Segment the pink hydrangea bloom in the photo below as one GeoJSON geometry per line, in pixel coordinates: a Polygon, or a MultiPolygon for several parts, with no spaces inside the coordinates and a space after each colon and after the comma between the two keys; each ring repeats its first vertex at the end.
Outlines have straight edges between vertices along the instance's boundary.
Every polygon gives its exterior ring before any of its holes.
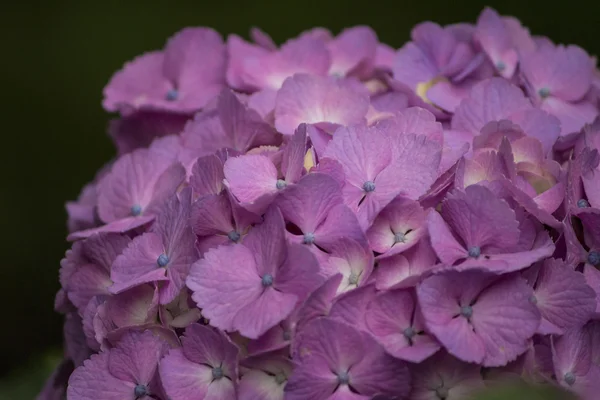
{"type": "Polygon", "coordinates": [[[483,388],[518,378],[532,383],[559,385],[586,400],[596,400],[599,380],[600,250],[600,78],[591,56],[575,45],[556,45],[543,36],[533,36],[520,21],[486,7],[475,22],[442,26],[432,22],[419,23],[411,32],[411,41],[397,49],[380,42],[372,28],[358,25],[334,34],[323,28],[310,29],[278,46],[267,33],[253,26],[249,43],[233,33],[225,41],[211,28],[185,28],[173,36],[163,49],[137,57],[114,75],[104,90],[104,109],[118,113],[108,130],[117,154],[66,207],[70,247],[61,263],[55,309],[64,315],[64,361],[46,383],[39,399],[158,400],[200,399],[243,400],[328,399],[332,400],[461,399],[483,388]]]}

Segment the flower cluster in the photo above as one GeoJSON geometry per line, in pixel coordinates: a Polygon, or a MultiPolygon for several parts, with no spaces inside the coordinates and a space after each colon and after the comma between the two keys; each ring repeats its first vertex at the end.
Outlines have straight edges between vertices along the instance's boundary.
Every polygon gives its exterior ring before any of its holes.
{"type": "Polygon", "coordinates": [[[278,46],[261,30],[251,30],[252,43],[232,34],[225,40],[208,28],[185,28],[170,39],[163,50],[147,53],[124,65],[104,89],[104,109],[120,114],[108,127],[119,156],[100,171],[76,201],[67,204],[71,246],[62,262],[56,309],[65,314],[65,359],[42,393],[41,399],[108,400],[412,399],[455,400],[509,377],[562,386],[587,399],[595,399],[600,388],[600,187],[600,76],[593,58],[577,46],[554,45],[548,38],[533,36],[515,19],[485,8],[475,24],[438,25],[427,21],[412,29],[412,40],[397,50],[380,43],[371,28],[355,27],[334,35],[318,27],[278,46]]]}

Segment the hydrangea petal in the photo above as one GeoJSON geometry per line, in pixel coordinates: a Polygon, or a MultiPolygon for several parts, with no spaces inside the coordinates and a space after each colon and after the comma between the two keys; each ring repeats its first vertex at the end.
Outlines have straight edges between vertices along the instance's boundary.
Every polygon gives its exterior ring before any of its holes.
{"type": "Polygon", "coordinates": [[[315,124],[325,122],[347,126],[363,122],[368,109],[369,103],[366,95],[357,91],[345,81],[311,75],[298,74],[286,79],[277,95],[275,110],[275,126],[280,133],[291,135],[301,123],[308,123],[315,124]]]}

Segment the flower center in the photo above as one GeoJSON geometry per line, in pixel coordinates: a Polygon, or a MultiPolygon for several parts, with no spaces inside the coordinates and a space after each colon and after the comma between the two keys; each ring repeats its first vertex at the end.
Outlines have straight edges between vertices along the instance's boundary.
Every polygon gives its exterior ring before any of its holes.
{"type": "Polygon", "coordinates": [[[169,262],[170,261],[168,256],[164,253],[160,255],[157,260],[157,263],[159,267],[166,267],[169,262]]]}
{"type": "Polygon", "coordinates": [[[268,274],[263,275],[261,279],[262,286],[264,287],[268,287],[272,285],[273,283],[273,277],[272,275],[267,273],[268,274]]]}
{"type": "Polygon", "coordinates": [[[498,61],[496,64],[496,66],[497,70],[501,72],[506,68],[506,64],[502,61],[498,61]]]}
{"type": "Polygon", "coordinates": [[[571,372],[567,372],[564,376],[564,381],[570,386],[571,386],[575,383],[576,379],[575,375],[571,372]]]}
{"type": "Polygon", "coordinates": [[[347,385],[349,382],[349,375],[347,371],[343,371],[339,373],[338,373],[337,377],[338,379],[338,383],[341,385],[347,385]]]}
{"type": "Polygon", "coordinates": [[[131,208],[131,215],[134,216],[138,216],[142,213],[142,209],[141,205],[138,204],[134,204],[131,208]]]}
{"type": "Polygon", "coordinates": [[[166,94],[165,99],[168,101],[174,101],[178,99],[179,95],[178,90],[174,89],[170,89],[166,94]]]}
{"type": "Polygon", "coordinates": [[[147,395],[148,393],[148,389],[145,385],[139,384],[137,384],[134,389],[134,396],[135,394],[136,398],[140,398],[147,395]]]}
{"type": "Polygon", "coordinates": [[[590,206],[589,202],[585,199],[579,199],[577,202],[577,206],[580,208],[585,208],[590,207],[590,206]]]}
{"type": "Polygon", "coordinates": [[[371,192],[373,192],[375,189],[375,183],[372,181],[365,181],[363,185],[363,190],[368,193],[371,192]]]}
{"type": "Polygon", "coordinates": [[[405,329],[404,328],[403,335],[408,339],[412,339],[415,335],[416,333],[412,326],[410,326],[405,329]]]}
{"type": "Polygon", "coordinates": [[[544,87],[538,90],[538,92],[539,96],[543,99],[544,99],[550,96],[550,89],[546,87],[544,87]]]}
{"type": "Polygon", "coordinates": [[[315,237],[314,233],[305,233],[303,239],[303,243],[306,244],[310,244],[314,243],[315,239],[315,237]]]}
{"type": "Polygon", "coordinates": [[[287,185],[287,184],[284,180],[280,179],[278,179],[276,183],[276,187],[279,191],[280,190],[284,189],[287,185]]]}
{"type": "Polygon", "coordinates": [[[221,379],[224,375],[223,371],[221,367],[214,367],[212,370],[212,376],[214,380],[217,380],[221,379]]]}
{"type": "Polygon", "coordinates": [[[228,239],[232,241],[233,242],[238,242],[241,237],[240,233],[234,230],[234,231],[229,232],[227,235],[228,239]]]}
{"type": "Polygon", "coordinates": [[[462,306],[460,312],[461,315],[466,318],[470,318],[472,316],[473,312],[473,310],[471,306],[462,306]]]}
{"type": "Polygon", "coordinates": [[[469,247],[468,253],[469,257],[474,258],[476,258],[480,256],[481,252],[481,250],[479,246],[474,246],[470,248],[469,247]]]}
{"type": "Polygon", "coordinates": [[[594,251],[590,251],[587,258],[588,263],[596,267],[600,266],[600,252],[593,250],[594,251]]]}
{"type": "Polygon", "coordinates": [[[406,237],[404,233],[399,232],[394,234],[394,244],[401,243],[405,243],[406,241],[406,237]]]}

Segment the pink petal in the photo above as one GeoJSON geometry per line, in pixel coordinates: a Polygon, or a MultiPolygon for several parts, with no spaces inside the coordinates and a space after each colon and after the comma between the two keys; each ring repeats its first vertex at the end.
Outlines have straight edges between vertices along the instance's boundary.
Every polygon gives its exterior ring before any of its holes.
{"type": "Polygon", "coordinates": [[[371,75],[375,62],[378,42],[376,34],[371,28],[364,26],[357,26],[343,31],[334,39],[328,42],[328,48],[331,54],[331,59],[332,63],[329,70],[330,75],[342,76],[355,75],[363,79],[367,78],[371,75]]]}
{"type": "Polygon", "coordinates": [[[85,361],[83,366],[76,369],[69,379],[69,385],[67,389],[67,395],[70,399],[81,400],[120,400],[128,397],[133,398],[133,392],[135,384],[117,378],[108,372],[109,354],[105,352],[96,355],[92,355],[90,359],[85,361]]]}
{"type": "Polygon", "coordinates": [[[507,81],[501,78],[493,78],[481,82],[472,88],[468,98],[464,100],[456,110],[452,122],[452,129],[461,130],[465,130],[477,134],[486,123],[499,120],[506,119],[512,114],[520,110],[533,108],[530,102],[526,98],[521,90],[507,81]]]}
{"type": "Polygon", "coordinates": [[[569,327],[582,325],[590,319],[596,308],[596,293],[586,283],[584,274],[575,271],[561,261],[550,259],[544,263],[540,271],[534,290],[535,299],[542,316],[542,321],[548,321],[559,328],[562,334],[569,327]]]}
{"type": "Polygon", "coordinates": [[[372,249],[376,252],[382,254],[382,258],[398,254],[409,249],[416,244],[423,235],[425,230],[426,213],[417,202],[401,197],[397,197],[380,212],[367,232],[367,236],[372,249]]]}
{"type": "Polygon", "coordinates": [[[532,292],[523,279],[517,277],[512,277],[501,280],[485,290],[473,305],[473,312],[472,323],[474,328],[485,347],[485,356],[482,362],[484,366],[501,366],[515,359],[519,355],[526,351],[528,345],[528,341],[536,331],[540,322],[540,313],[535,305],[531,302],[532,292]]]}
{"type": "Polygon", "coordinates": [[[203,315],[210,320],[211,325],[224,330],[234,330],[234,320],[238,312],[248,304],[258,299],[262,291],[261,279],[255,263],[253,253],[247,248],[242,245],[224,246],[211,250],[204,254],[204,258],[193,264],[186,282],[189,289],[193,292],[192,298],[203,311],[203,315]],[[229,268],[230,265],[236,265],[236,268],[229,268]]]}
{"type": "Polygon", "coordinates": [[[250,210],[258,210],[264,207],[277,192],[277,170],[269,158],[261,155],[246,155],[228,159],[223,167],[227,185],[233,194],[244,206],[250,210]]]}
{"type": "Polygon", "coordinates": [[[337,80],[333,78],[310,75],[298,74],[286,79],[278,93],[275,108],[275,127],[283,134],[291,135],[301,123],[315,124],[325,122],[347,126],[362,123],[369,107],[368,99],[365,94],[358,92],[343,80],[337,80]]]}

